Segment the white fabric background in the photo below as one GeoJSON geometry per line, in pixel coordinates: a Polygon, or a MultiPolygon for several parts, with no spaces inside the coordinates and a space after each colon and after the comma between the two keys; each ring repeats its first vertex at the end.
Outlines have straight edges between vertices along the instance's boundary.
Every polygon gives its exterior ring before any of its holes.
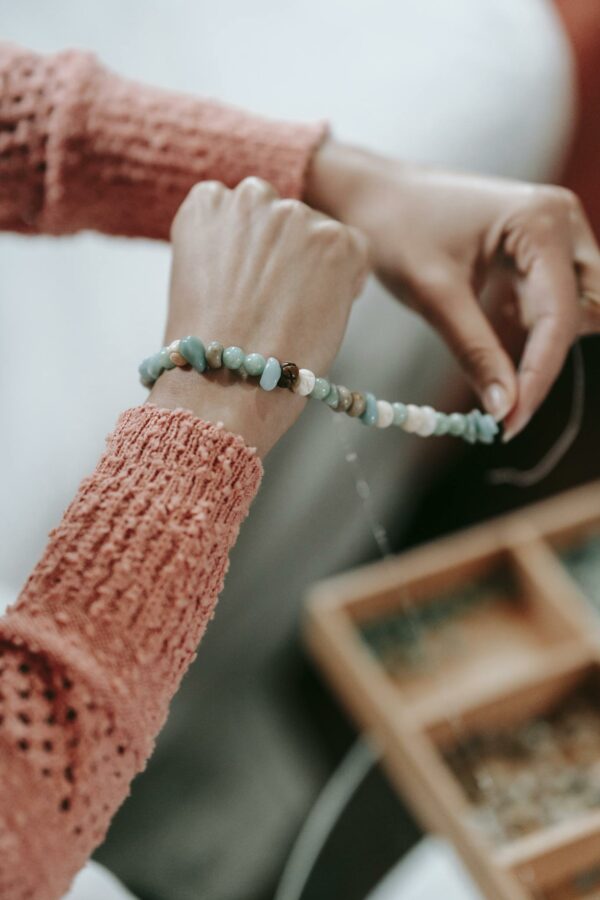
{"type": "MultiPolygon", "coordinates": [[[[90,48],[121,73],[165,86],[210,95],[275,116],[295,119],[329,118],[339,136],[403,157],[531,179],[548,179],[558,167],[569,138],[573,112],[570,58],[561,32],[543,0],[369,0],[306,0],[295,4],[274,0],[195,2],[191,0],[103,0],[102,5],[65,0],[53,4],[22,0],[2,6],[3,36],[45,52],[72,46],[90,48]]],[[[0,407],[1,411],[0,570],[3,597],[15,596],[81,477],[91,469],[119,410],[145,397],[135,378],[137,362],[160,343],[168,268],[168,248],[155,244],[84,235],[64,240],[0,236],[0,407]]],[[[351,562],[369,545],[370,537],[359,514],[325,410],[312,410],[273,460],[255,514],[259,534],[245,534],[228,591],[264,595],[263,574],[277,562],[268,590],[300,592],[306,580],[351,562]],[[298,547],[306,552],[306,567],[297,567],[298,547]],[[285,503],[281,503],[280,479],[287,474],[285,503]]],[[[338,369],[340,380],[374,389],[383,395],[434,403],[441,380],[454,368],[427,329],[371,284],[355,310],[338,369]],[[373,346],[380,357],[395,361],[394,369],[374,363],[373,346]]],[[[376,503],[384,521],[410,496],[408,481],[419,455],[418,441],[387,434],[369,435],[350,423],[352,438],[370,475],[376,503]]],[[[301,763],[287,747],[284,807],[297,805],[303,789],[301,763]]],[[[396,896],[390,882],[377,900],[396,896]]],[[[72,897],[91,899],[90,887],[72,897]]]]}

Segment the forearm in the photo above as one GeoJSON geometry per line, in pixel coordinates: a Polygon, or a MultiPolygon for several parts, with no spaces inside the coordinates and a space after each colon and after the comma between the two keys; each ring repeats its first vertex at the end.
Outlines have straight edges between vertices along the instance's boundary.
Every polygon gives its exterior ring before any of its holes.
{"type": "Polygon", "coordinates": [[[237,436],[185,414],[147,406],[125,413],[94,475],[83,483],[14,607],[0,623],[0,845],[3,863],[0,869],[0,896],[12,899],[53,900],[63,895],[72,877],[102,838],[112,816],[127,794],[131,779],[144,765],[167,713],[169,702],[191,660],[213,610],[227,567],[228,554],[262,475],[259,461],[237,436]]]}
{"type": "Polygon", "coordinates": [[[326,130],[322,124],[306,125],[275,122],[214,102],[146,86],[123,78],[103,68],[91,54],[69,51],[48,58],[13,46],[0,44],[0,229],[58,234],[88,229],[129,236],[167,238],[173,216],[192,185],[203,180],[219,180],[232,187],[249,175],[258,175],[274,185],[282,196],[299,197],[303,194],[308,165],[326,130]]]}

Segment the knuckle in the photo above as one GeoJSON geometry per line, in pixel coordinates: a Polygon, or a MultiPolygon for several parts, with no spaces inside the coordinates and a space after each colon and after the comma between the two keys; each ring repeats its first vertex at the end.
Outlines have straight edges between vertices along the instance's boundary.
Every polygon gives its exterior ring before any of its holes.
{"type": "Polygon", "coordinates": [[[538,380],[542,380],[546,377],[546,373],[539,363],[531,361],[525,361],[520,368],[520,377],[525,378],[538,380]]]}
{"type": "Polygon", "coordinates": [[[226,190],[223,184],[214,180],[210,180],[196,183],[190,190],[179,210],[184,214],[198,208],[215,205],[222,197],[226,190]]]}
{"type": "Polygon", "coordinates": [[[235,191],[239,195],[260,198],[272,197],[276,196],[276,190],[267,182],[257,176],[248,176],[239,183],[235,191]]]}
{"type": "Polygon", "coordinates": [[[188,199],[201,201],[205,198],[211,198],[224,194],[225,188],[222,183],[215,180],[208,180],[206,181],[199,182],[193,186],[188,195],[188,199]]]}
{"type": "Polygon", "coordinates": [[[337,221],[330,219],[315,221],[311,227],[312,232],[321,245],[326,246],[335,246],[345,241],[347,237],[347,229],[337,221]]]}
{"type": "Polygon", "coordinates": [[[545,228],[553,227],[556,222],[566,218],[579,208],[579,200],[574,192],[561,186],[553,185],[543,185],[534,189],[531,195],[529,203],[530,209],[537,217],[539,226],[545,228]]]}
{"type": "Polygon", "coordinates": [[[578,203],[578,199],[575,193],[566,187],[558,185],[544,185],[541,190],[548,200],[565,209],[570,208],[578,203]]]}
{"type": "Polygon", "coordinates": [[[563,237],[570,214],[564,201],[556,193],[555,187],[544,187],[536,191],[530,202],[524,222],[527,241],[533,250],[548,246],[563,237]]]}
{"type": "Polygon", "coordinates": [[[307,207],[299,200],[292,198],[283,198],[276,201],[274,205],[274,213],[283,219],[290,217],[294,217],[298,218],[302,216],[306,216],[309,212],[307,207]]]}
{"type": "Polygon", "coordinates": [[[312,240],[317,251],[324,260],[328,260],[337,264],[351,264],[354,268],[355,258],[355,252],[346,226],[332,220],[326,220],[312,224],[309,230],[309,236],[312,240]]]}
{"type": "Polygon", "coordinates": [[[488,347],[480,343],[473,342],[467,344],[460,349],[460,357],[463,364],[468,370],[474,373],[481,373],[487,371],[492,367],[494,359],[493,354],[488,347]]]}
{"type": "Polygon", "coordinates": [[[170,234],[172,240],[176,238],[179,232],[191,218],[197,210],[215,205],[222,197],[227,190],[224,185],[216,181],[203,181],[193,185],[179,207],[171,223],[170,234]]]}

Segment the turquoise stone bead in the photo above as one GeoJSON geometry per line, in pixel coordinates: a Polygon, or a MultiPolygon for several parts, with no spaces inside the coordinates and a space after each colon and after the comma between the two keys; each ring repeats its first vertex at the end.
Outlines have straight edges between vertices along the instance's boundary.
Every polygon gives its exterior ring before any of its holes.
{"type": "Polygon", "coordinates": [[[251,353],[245,356],[244,367],[248,375],[255,377],[261,376],[264,370],[266,363],[265,357],[258,353],[251,353]]]}
{"type": "Polygon", "coordinates": [[[206,348],[206,361],[209,368],[213,370],[217,370],[221,368],[223,364],[222,361],[222,357],[224,348],[220,342],[216,341],[210,341],[206,348]]]}
{"type": "Polygon", "coordinates": [[[207,367],[204,343],[194,336],[190,335],[182,339],[179,344],[179,352],[184,358],[198,373],[203,373],[207,367]]]}
{"type": "Polygon", "coordinates": [[[158,353],[154,354],[145,361],[148,374],[154,381],[162,374],[163,368],[161,360],[161,350],[158,353]]]}
{"type": "Polygon", "coordinates": [[[464,431],[466,423],[465,416],[459,413],[453,413],[449,415],[449,434],[456,436],[461,436],[464,431]]]}
{"type": "Polygon", "coordinates": [[[434,434],[438,436],[446,435],[448,433],[450,425],[448,415],[440,412],[437,415],[437,422],[434,434]]]}
{"type": "Polygon", "coordinates": [[[339,393],[336,385],[332,384],[328,393],[325,399],[325,401],[329,406],[333,408],[337,407],[339,400],[339,393]]]}
{"type": "Polygon", "coordinates": [[[259,382],[261,388],[266,391],[271,391],[276,387],[280,377],[281,377],[281,366],[278,360],[273,357],[269,357],[266,361],[264,369],[259,382]]]}
{"type": "Polygon", "coordinates": [[[148,364],[151,358],[145,358],[139,366],[138,370],[142,384],[146,387],[150,387],[154,384],[155,378],[152,378],[148,370],[148,364]]]}
{"type": "Polygon", "coordinates": [[[396,402],[392,404],[393,412],[393,418],[392,423],[396,426],[401,426],[405,423],[408,414],[406,406],[404,403],[396,402]]]}
{"type": "Polygon", "coordinates": [[[311,397],[318,400],[324,400],[329,394],[331,386],[328,380],[324,378],[317,377],[315,381],[314,387],[310,394],[311,397]]]}
{"type": "Polygon", "coordinates": [[[463,434],[463,439],[469,443],[472,444],[476,443],[477,439],[477,426],[476,411],[469,413],[466,417],[466,422],[463,434]]]}
{"type": "Polygon", "coordinates": [[[492,444],[499,431],[499,427],[494,418],[488,414],[483,414],[477,410],[477,417],[476,421],[477,431],[477,435],[480,442],[486,444],[492,444]]]}
{"type": "Polygon", "coordinates": [[[365,392],[366,407],[364,412],[359,419],[366,425],[373,426],[377,425],[378,413],[376,399],[372,393],[365,392]]]}
{"type": "Polygon", "coordinates": [[[159,353],[160,361],[162,368],[166,370],[169,370],[175,367],[175,363],[172,362],[170,358],[168,347],[164,347],[159,353]]]}
{"type": "Polygon", "coordinates": [[[223,366],[231,370],[238,370],[244,362],[245,356],[244,352],[241,347],[231,346],[224,349],[222,358],[223,366]]]}

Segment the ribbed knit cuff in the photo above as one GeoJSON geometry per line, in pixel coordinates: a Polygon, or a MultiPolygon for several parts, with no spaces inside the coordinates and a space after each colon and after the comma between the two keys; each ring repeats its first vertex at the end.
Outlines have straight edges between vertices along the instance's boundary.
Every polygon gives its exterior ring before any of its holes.
{"type": "Polygon", "coordinates": [[[149,471],[160,473],[163,493],[166,502],[185,491],[187,502],[191,504],[199,492],[204,496],[207,489],[207,473],[211,481],[210,493],[219,499],[219,516],[228,522],[245,518],[263,474],[263,468],[254,448],[248,447],[242,438],[213,423],[206,422],[185,409],[169,410],[148,403],[122,412],[115,429],[107,438],[107,448],[96,470],[96,475],[123,473],[140,480],[147,480],[149,471]],[[227,488],[220,496],[221,487],[227,488]]]}
{"type": "Polygon", "coordinates": [[[6,621],[7,633],[24,637],[29,644],[43,633],[42,644],[68,653],[72,660],[85,658],[99,671],[119,671],[123,694],[144,696],[151,681],[156,701],[153,715],[164,716],[166,704],[195,654],[197,645],[215,606],[228,566],[228,555],[260,483],[263,466],[253,450],[247,448],[242,439],[183,410],[170,411],[147,405],[125,411],[108,440],[106,452],[92,476],[84,481],[58,527],[52,533],[47,550],[6,621]]]}
{"type": "Polygon", "coordinates": [[[120,77],[105,69],[89,54],[69,52],[57,56],[51,91],[57,95],[49,119],[49,139],[44,204],[38,222],[39,230],[58,234],[88,228],[124,235],[167,239],[172,218],[191,187],[201,180],[219,180],[232,187],[251,174],[270,182],[282,196],[302,197],[309,161],[326,134],[326,124],[303,125],[271,121],[219,103],[146,86],[120,77]]]}

